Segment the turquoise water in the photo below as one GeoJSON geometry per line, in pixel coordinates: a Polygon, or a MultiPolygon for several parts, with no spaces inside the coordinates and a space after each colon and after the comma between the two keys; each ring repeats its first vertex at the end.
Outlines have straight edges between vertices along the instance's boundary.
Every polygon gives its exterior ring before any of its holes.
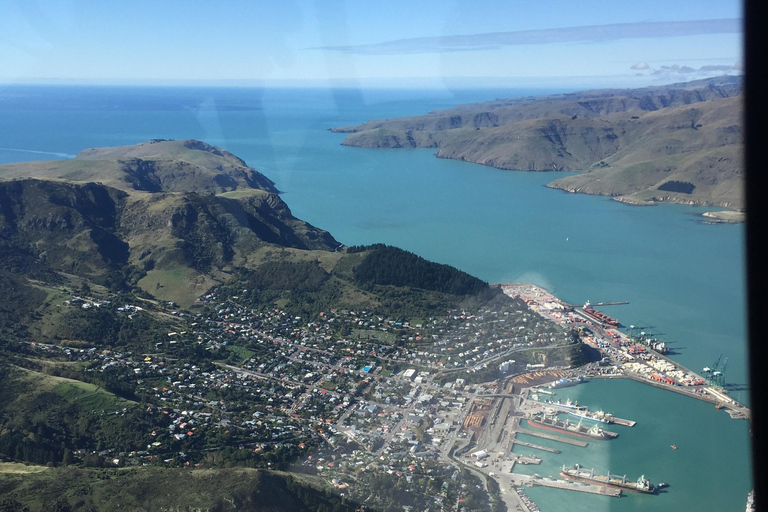
{"type": "MultiPolygon", "coordinates": [[[[192,88],[96,88],[4,87],[0,91],[0,162],[62,157],[86,147],[129,144],[153,138],[197,138],[228,149],[275,181],[295,215],[327,230],[346,245],[384,242],[406,248],[430,259],[456,266],[491,282],[525,281],[540,284],[569,302],[630,301],[629,305],[600,308],[627,324],[653,325],[669,342],[677,360],[695,370],[711,365],[721,354],[729,359],[726,377],[733,396],[747,402],[743,225],[701,225],[699,214],[707,209],[675,205],[632,207],[604,198],[569,194],[542,187],[560,175],[501,171],[474,164],[435,159],[432,150],[369,150],[339,146],[344,137],[326,129],[377,118],[413,115],[459,103],[537,93],[533,91],[436,91],[196,89],[192,88]]],[[[542,471],[575,462],[636,477],[639,472],[671,484],[668,492],[659,496],[632,496],[618,500],[537,488],[530,495],[546,510],[561,510],[564,499],[577,511],[589,508],[676,510],[687,506],[707,510],[733,510],[742,507],[750,487],[747,422],[734,420],[706,404],[634,382],[600,381],[569,389],[570,397],[639,422],[635,429],[620,429],[621,438],[602,446],[591,445],[575,454],[546,455],[542,471]]]]}
{"type": "MultiPolygon", "coordinates": [[[[731,419],[725,412],[716,410],[710,404],[629,380],[597,380],[557,391],[557,398],[564,400],[569,397],[594,410],[602,409],[619,417],[637,421],[637,426],[629,428],[611,424],[604,427],[620,435],[611,441],[590,441],[587,447],[583,448],[541,439],[525,439],[531,442],[560,449],[561,454],[537,453],[543,460],[541,466],[519,466],[514,470],[523,473],[559,477],[560,466],[578,463],[601,474],[609,472],[637,479],[642,473],[654,483],[665,482],[671,485],[654,496],[629,493],[619,499],[559,490],[536,488],[526,491],[541,509],[547,511],[562,510],[562,501],[567,499],[570,511],[577,512],[593,510],[630,511],[634,510],[677,511],[692,507],[699,510],[742,510],[746,495],[751,489],[749,473],[748,422],[731,419]],[[670,449],[671,444],[677,446],[677,450],[670,449]]],[[[514,451],[525,454],[538,452],[532,448],[518,447],[514,451]]]]}

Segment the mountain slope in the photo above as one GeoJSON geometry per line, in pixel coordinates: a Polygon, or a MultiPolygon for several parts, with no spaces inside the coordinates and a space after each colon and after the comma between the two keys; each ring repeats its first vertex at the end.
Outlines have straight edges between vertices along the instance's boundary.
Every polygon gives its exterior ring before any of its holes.
{"type": "MultiPolygon", "coordinates": [[[[302,314],[337,307],[375,307],[390,315],[411,316],[458,305],[471,296],[488,292],[488,284],[455,269],[427,261],[399,249],[383,247],[357,248],[349,254],[330,234],[294,217],[286,204],[269,188],[260,188],[244,178],[235,189],[222,192],[214,186],[222,169],[246,166],[238,157],[198,141],[164,141],[123,147],[85,150],[74,160],[0,166],[0,178],[17,178],[0,182],[0,258],[11,279],[40,305],[47,296],[59,296],[64,288],[103,287],[113,292],[138,293],[188,307],[211,288],[219,285],[260,290],[249,299],[251,307],[274,305],[302,314]],[[123,158],[140,158],[155,162],[192,162],[205,168],[192,179],[169,171],[167,165],[155,166],[156,187],[131,188],[123,158]],[[84,161],[88,173],[74,173],[84,161]],[[84,182],[87,177],[98,177],[103,183],[84,182]],[[117,183],[118,189],[104,183],[117,183]]],[[[82,337],[83,333],[43,314],[45,322],[33,322],[33,334],[47,338],[82,337]]],[[[106,318],[102,331],[117,339],[120,326],[106,318]]],[[[6,316],[11,326],[11,311],[6,316]]]]}
{"type": "Polygon", "coordinates": [[[332,131],[348,133],[343,145],[374,148],[437,147],[436,156],[478,163],[502,169],[540,171],[591,171],[585,174],[556,181],[549,186],[569,191],[615,196],[624,201],[640,203],[654,200],[716,205],[737,209],[743,208],[743,136],[741,126],[743,103],[740,80],[735,77],[721,77],[686,84],[622,91],[596,91],[466,105],[418,117],[368,122],[357,126],[337,128],[332,131]]]}
{"type": "Polygon", "coordinates": [[[261,189],[277,194],[273,182],[247,165],[243,160],[226,151],[196,140],[171,141],[158,139],[134,145],[106,148],[92,148],[81,151],[74,159],[16,163],[0,165],[0,176],[6,179],[33,177],[43,179],[57,179],[80,183],[97,182],[125,191],[221,193],[238,189],[261,189]]]}

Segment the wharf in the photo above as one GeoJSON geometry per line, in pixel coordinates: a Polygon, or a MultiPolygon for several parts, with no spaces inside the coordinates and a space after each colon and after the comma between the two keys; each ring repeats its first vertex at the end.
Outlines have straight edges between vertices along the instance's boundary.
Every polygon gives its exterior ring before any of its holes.
{"type": "Polygon", "coordinates": [[[581,447],[585,447],[589,444],[586,442],[562,437],[548,433],[535,431],[530,429],[519,428],[518,433],[532,436],[559,442],[581,447]]]}
{"type": "Polygon", "coordinates": [[[514,473],[512,475],[512,485],[517,486],[541,486],[588,493],[616,497],[621,497],[621,490],[604,486],[568,480],[560,480],[544,477],[540,477],[514,473]]]}
{"type": "MultiPolygon", "coordinates": [[[[601,302],[589,303],[593,306],[597,306],[597,307],[601,306],[624,305],[626,305],[630,303],[627,301],[616,301],[614,302],[601,302]]],[[[583,306],[580,304],[573,304],[563,303],[570,307],[574,308],[578,308],[583,306]]]]}
{"type": "MultiPolygon", "coordinates": [[[[521,446],[533,448],[552,453],[556,453],[556,454],[560,453],[560,450],[536,444],[518,440],[514,440],[513,443],[521,446]]],[[[525,432],[520,432],[523,433],[525,432]]]]}
{"type": "MultiPolygon", "coordinates": [[[[722,405],[730,416],[735,419],[750,419],[750,412],[749,408],[738,402],[710,388],[705,388],[711,396],[693,392],[690,387],[669,385],[660,383],[634,373],[627,372],[623,375],[629,379],[690,397],[717,405],[722,405]]],[[[674,363],[681,370],[697,375],[678,363],[674,363]]]]}
{"type": "Polygon", "coordinates": [[[512,461],[516,464],[531,465],[538,465],[542,463],[542,459],[534,456],[527,456],[519,455],[512,461]]]}
{"type": "Polygon", "coordinates": [[[619,425],[629,427],[633,427],[636,425],[636,421],[630,420],[614,417],[613,419],[613,423],[619,425]]]}

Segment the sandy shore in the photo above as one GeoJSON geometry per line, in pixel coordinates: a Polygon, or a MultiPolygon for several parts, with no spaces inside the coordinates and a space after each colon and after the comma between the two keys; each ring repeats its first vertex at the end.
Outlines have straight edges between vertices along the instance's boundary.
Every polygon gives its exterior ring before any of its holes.
{"type": "Polygon", "coordinates": [[[716,219],[717,221],[724,222],[734,223],[743,222],[746,220],[746,212],[728,211],[720,211],[718,212],[706,212],[702,214],[705,217],[712,219],[716,219]]]}

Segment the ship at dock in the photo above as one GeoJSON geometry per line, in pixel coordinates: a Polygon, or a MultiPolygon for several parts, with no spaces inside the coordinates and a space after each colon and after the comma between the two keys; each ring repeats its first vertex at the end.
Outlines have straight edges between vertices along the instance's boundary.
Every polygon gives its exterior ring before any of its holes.
{"type": "Polygon", "coordinates": [[[591,427],[583,426],[581,420],[577,423],[573,423],[567,420],[562,420],[555,416],[547,415],[543,413],[537,413],[529,416],[528,421],[531,426],[576,436],[590,439],[607,440],[617,437],[617,433],[604,430],[596,424],[591,427]]]}
{"type": "Polygon", "coordinates": [[[576,410],[584,410],[588,409],[584,406],[579,406],[577,402],[571,401],[569,397],[565,402],[558,400],[546,399],[545,402],[546,404],[562,408],[576,410]]]}
{"type": "Polygon", "coordinates": [[[596,475],[594,469],[588,470],[582,468],[579,464],[575,464],[572,468],[564,465],[561,469],[561,476],[573,480],[581,481],[628,491],[649,494],[653,494],[657,491],[658,487],[653,484],[643,475],[635,481],[626,479],[626,475],[622,476],[608,474],[606,475],[596,475]]]}
{"type": "Polygon", "coordinates": [[[549,384],[548,388],[560,388],[567,387],[579,384],[585,382],[584,376],[577,376],[579,377],[569,378],[563,377],[549,384]]]}
{"type": "Polygon", "coordinates": [[[601,410],[593,412],[585,407],[564,411],[568,414],[572,416],[596,422],[607,424],[613,424],[615,420],[614,416],[601,410]]]}
{"type": "Polygon", "coordinates": [[[591,319],[595,320],[601,324],[612,327],[617,328],[621,325],[619,321],[593,308],[591,303],[588,300],[584,305],[582,309],[583,313],[590,317],[591,319]]]}

